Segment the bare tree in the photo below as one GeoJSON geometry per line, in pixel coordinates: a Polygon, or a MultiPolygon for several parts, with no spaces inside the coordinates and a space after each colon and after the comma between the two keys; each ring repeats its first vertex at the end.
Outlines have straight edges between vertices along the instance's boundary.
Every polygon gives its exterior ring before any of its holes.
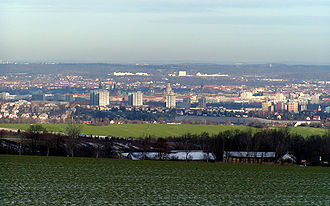
{"type": "Polygon", "coordinates": [[[69,124],[66,128],[66,133],[71,137],[75,138],[79,137],[82,131],[82,125],[78,124],[69,124]]]}
{"type": "Polygon", "coordinates": [[[103,141],[102,141],[98,138],[94,137],[96,138],[93,138],[93,145],[96,157],[97,158],[98,158],[100,154],[104,149],[104,147],[105,147],[103,143],[105,142],[103,141]]]}
{"type": "Polygon", "coordinates": [[[44,141],[45,146],[47,147],[47,155],[48,157],[51,149],[55,149],[55,150],[57,149],[58,141],[58,136],[56,135],[51,134],[47,133],[45,133],[41,135],[41,140],[44,141]]]}
{"type": "Polygon", "coordinates": [[[146,158],[146,154],[150,148],[151,140],[151,136],[147,136],[149,137],[145,137],[142,141],[143,158],[144,161],[146,158]]]}
{"type": "Polygon", "coordinates": [[[158,138],[155,144],[155,148],[158,150],[158,154],[159,160],[163,160],[165,159],[168,152],[168,145],[166,139],[162,138],[158,138]]]}
{"type": "Polygon", "coordinates": [[[186,155],[185,160],[188,161],[190,152],[191,152],[192,143],[191,142],[191,135],[192,134],[189,133],[185,134],[181,137],[179,141],[180,141],[181,148],[183,149],[186,155]]]}
{"type": "Polygon", "coordinates": [[[40,140],[41,133],[45,133],[48,131],[43,126],[39,124],[34,124],[36,125],[31,124],[28,129],[27,131],[29,132],[28,137],[31,141],[30,143],[32,152],[34,154],[36,154],[38,145],[39,138],[40,140]]]}
{"type": "Polygon", "coordinates": [[[70,151],[72,157],[74,157],[74,150],[76,147],[78,143],[78,138],[80,135],[82,131],[82,126],[78,124],[70,124],[66,127],[66,131],[69,137],[67,140],[67,145],[70,151]]]}

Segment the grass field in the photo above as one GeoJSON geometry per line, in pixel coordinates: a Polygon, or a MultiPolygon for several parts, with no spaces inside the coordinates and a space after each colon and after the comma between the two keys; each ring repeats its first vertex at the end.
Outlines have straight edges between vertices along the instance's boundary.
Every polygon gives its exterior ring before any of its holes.
{"type": "MultiPolygon", "coordinates": [[[[158,137],[179,136],[188,133],[195,134],[199,134],[203,132],[207,132],[211,134],[216,134],[223,131],[232,129],[245,130],[251,129],[253,132],[258,130],[252,127],[237,125],[195,125],[183,124],[179,125],[157,124],[122,124],[120,125],[98,126],[82,125],[83,129],[83,133],[87,135],[111,136],[126,137],[144,137],[150,135],[153,137],[158,137]]],[[[324,129],[304,127],[290,127],[290,132],[299,134],[306,137],[314,134],[319,135],[325,134],[326,130],[324,129]]],[[[63,124],[45,124],[43,125],[48,131],[57,132],[64,132],[67,125],[63,124]]],[[[29,129],[29,124],[0,124],[0,127],[7,128],[11,128],[25,130],[29,129]]]]}
{"type": "Polygon", "coordinates": [[[19,156],[0,155],[0,205],[330,205],[330,199],[329,193],[330,183],[329,178],[330,168],[268,165],[242,165],[196,162],[139,161],[106,159],[56,157],[19,156]]]}
{"type": "MultiPolygon", "coordinates": [[[[188,133],[195,134],[199,134],[203,132],[207,132],[211,134],[216,134],[223,131],[228,130],[236,129],[241,130],[246,130],[250,129],[254,132],[258,129],[246,126],[236,125],[197,125],[183,124],[179,125],[159,124],[122,124],[120,125],[98,126],[82,125],[84,134],[89,135],[111,136],[126,137],[144,137],[150,135],[153,137],[158,137],[179,136],[188,133]]],[[[326,131],[325,129],[302,127],[290,127],[290,132],[299,134],[303,136],[318,135],[323,135],[326,131]]],[[[59,132],[64,132],[67,125],[63,124],[45,124],[43,125],[48,131],[59,132]]],[[[11,128],[25,130],[29,129],[29,124],[0,124],[0,127],[7,128],[11,128]]]]}

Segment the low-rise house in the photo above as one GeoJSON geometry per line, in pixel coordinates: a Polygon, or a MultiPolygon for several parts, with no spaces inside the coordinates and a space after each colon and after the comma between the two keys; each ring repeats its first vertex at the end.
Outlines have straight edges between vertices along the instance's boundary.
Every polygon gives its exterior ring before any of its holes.
{"type": "Polygon", "coordinates": [[[30,116],[30,114],[29,113],[25,113],[21,115],[21,118],[29,118],[30,116]]]}
{"type": "Polygon", "coordinates": [[[48,114],[44,113],[43,113],[39,115],[39,119],[44,120],[48,119],[48,114]]]}
{"type": "Polygon", "coordinates": [[[288,152],[286,153],[277,160],[278,163],[289,163],[293,164],[296,163],[296,157],[292,154],[288,152]]]}
{"type": "Polygon", "coordinates": [[[14,113],[11,113],[11,115],[10,113],[8,117],[11,119],[16,119],[17,117],[18,116],[14,113]]]}
{"type": "Polygon", "coordinates": [[[256,163],[269,162],[273,162],[275,161],[276,153],[274,152],[256,152],[238,151],[224,151],[223,156],[223,158],[225,162],[238,163],[256,163]]]}

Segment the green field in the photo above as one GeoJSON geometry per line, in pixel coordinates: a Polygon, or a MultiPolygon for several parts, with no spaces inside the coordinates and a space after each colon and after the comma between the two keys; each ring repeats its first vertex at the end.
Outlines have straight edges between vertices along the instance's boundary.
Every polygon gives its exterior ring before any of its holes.
{"type": "MultiPolygon", "coordinates": [[[[82,125],[84,134],[89,135],[111,136],[124,137],[144,137],[150,135],[153,137],[158,137],[179,136],[188,133],[195,134],[199,134],[203,132],[207,132],[211,134],[216,134],[223,131],[228,130],[236,129],[241,130],[246,130],[251,129],[253,132],[258,130],[252,127],[237,125],[197,125],[183,124],[179,125],[159,124],[122,124],[120,125],[98,126],[82,125]]],[[[324,129],[304,127],[290,127],[290,132],[299,134],[303,136],[309,136],[314,134],[319,135],[325,134],[326,130],[324,129]]],[[[64,132],[67,125],[63,124],[45,124],[43,125],[48,131],[57,132],[64,132]]],[[[12,128],[16,129],[27,130],[30,124],[0,124],[0,127],[7,128],[12,128]]]]}
{"type": "Polygon", "coordinates": [[[18,156],[0,155],[0,205],[330,205],[330,199],[329,193],[330,183],[329,178],[330,168],[268,165],[255,165],[227,164],[196,162],[143,161],[58,157],[18,156]]]}

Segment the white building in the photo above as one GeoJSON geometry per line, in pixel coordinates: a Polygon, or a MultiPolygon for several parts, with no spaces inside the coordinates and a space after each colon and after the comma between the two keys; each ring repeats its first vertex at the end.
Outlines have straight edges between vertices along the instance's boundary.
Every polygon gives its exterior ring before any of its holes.
{"type": "Polygon", "coordinates": [[[195,74],[197,75],[195,76],[204,77],[227,77],[230,75],[224,74],[204,74],[199,72],[195,74]]]}
{"type": "Polygon", "coordinates": [[[187,75],[186,71],[179,71],[178,76],[187,76],[187,75]]]}
{"type": "Polygon", "coordinates": [[[109,105],[109,92],[106,90],[93,90],[92,92],[91,90],[90,97],[90,104],[94,105],[103,106],[109,105]]]}
{"type": "Polygon", "coordinates": [[[253,96],[252,92],[243,92],[243,94],[242,92],[240,96],[241,98],[242,99],[248,99],[249,100],[253,98],[253,96]]]}
{"type": "Polygon", "coordinates": [[[175,108],[176,106],[176,95],[174,94],[168,94],[170,95],[166,95],[166,107],[169,108],[175,108]]]}
{"type": "Polygon", "coordinates": [[[44,113],[40,114],[38,118],[42,120],[44,120],[48,119],[48,114],[44,113]]]}
{"type": "Polygon", "coordinates": [[[286,101],[286,97],[282,94],[283,93],[277,92],[275,96],[275,101],[277,102],[281,102],[286,101]]]}
{"type": "Polygon", "coordinates": [[[10,98],[10,94],[7,92],[4,92],[0,93],[0,99],[4,100],[8,100],[10,98]]]}
{"type": "Polygon", "coordinates": [[[311,100],[310,103],[313,104],[319,104],[320,103],[319,96],[321,95],[316,94],[311,96],[311,100]]]}
{"type": "Polygon", "coordinates": [[[130,72],[114,72],[113,75],[116,76],[133,76],[134,74],[130,72]]]}
{"type": "Polygon", "coordinates": [[[129,105],[134,106],[142,106],[143,104],[143,93],[139,91],[134,93],[133,93],[128,96],[128,101],[129,105]]]}

